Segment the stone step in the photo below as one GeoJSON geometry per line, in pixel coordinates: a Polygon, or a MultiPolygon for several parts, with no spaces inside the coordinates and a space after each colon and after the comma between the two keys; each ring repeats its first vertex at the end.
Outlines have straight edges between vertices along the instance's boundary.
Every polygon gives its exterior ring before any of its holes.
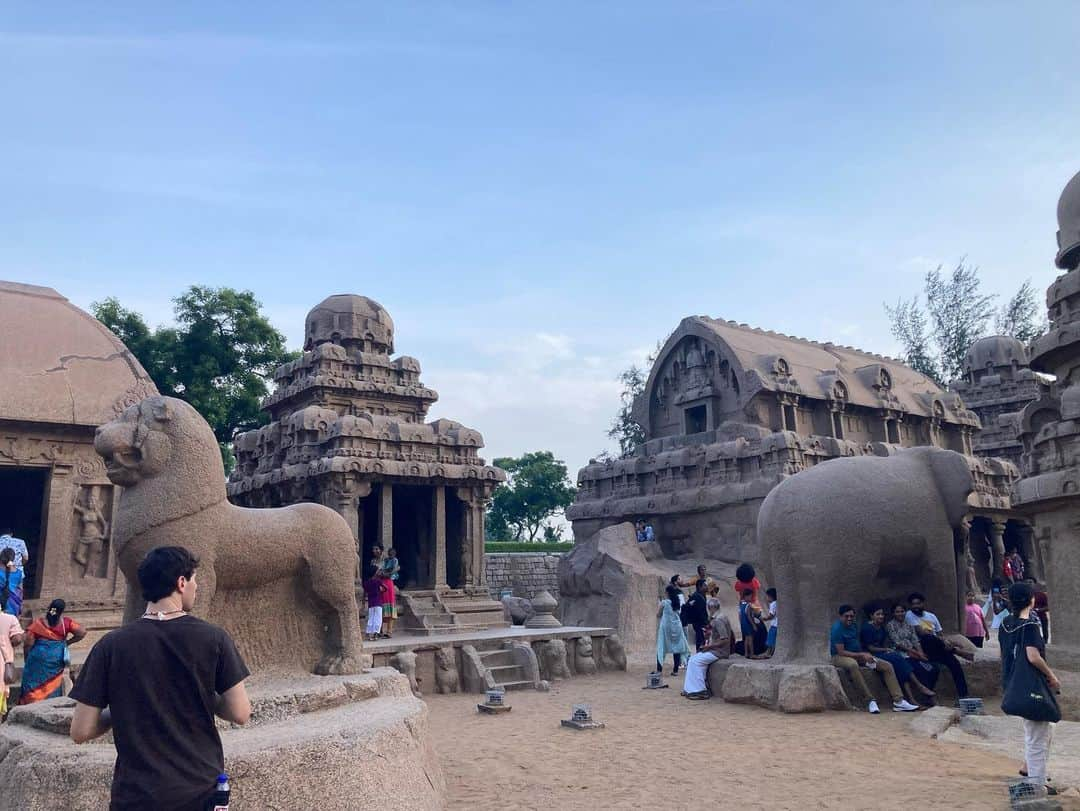
{"type": "Polygon", "coordinates": [[[485,663],[486,668],[495,678],[498,683],[509,677],[525,675],[521,671],[520,665],[512,664],[489,666],[485,663]]]}
{"type": "Polygon", "coordinates": [[[501,682],[497,682],[497,686],[498,686],[505,690],[515,690],[534,689],[535,686],[533,682],[528,680],[511,680],[513,681],[501,682]]]}

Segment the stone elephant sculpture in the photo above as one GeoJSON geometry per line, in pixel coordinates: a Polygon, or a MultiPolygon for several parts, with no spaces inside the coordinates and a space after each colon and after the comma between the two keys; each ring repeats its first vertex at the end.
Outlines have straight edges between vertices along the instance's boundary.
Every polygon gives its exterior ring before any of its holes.
{"type": "Polygon", "coordinates": [[[822,662],[828,660],[828,634],[839,605],[846,602],[860,609],[868,600],[903,597],[915,590],[922,592],[947,631],[958,631],[964,553],[958,541],[974,482],[968,460],[959,453],[932,447],[904,449],[886,457],[849,457],[827,461],[783,481],[764,499],[757,522],[758,542],[770,582],[778,589],[778,633],[776,662],[822,662]]]}

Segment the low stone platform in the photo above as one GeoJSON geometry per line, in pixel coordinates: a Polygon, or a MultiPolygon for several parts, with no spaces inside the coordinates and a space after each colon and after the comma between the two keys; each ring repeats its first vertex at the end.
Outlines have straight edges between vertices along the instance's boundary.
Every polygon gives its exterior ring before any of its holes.
{"type": "Polygon", "coordinates": [[[574,626],[562,626],[551,628],[530,628],[512,626],[453,633],[410,635],[396,633],[392,639],[365,642],[364,652],[372,657],[375,665],[394,667],[413,677],[420,693],[461,691],[475,693],[498,687],[509,690],[546,687],[545,682],[580,675],[590,675],[598,670],[626,670],[626,656],[613,628],[574,626]]]}
{"type": "MultiPolygon", "coordinates": [[[[360,675],[322,677],[299,673],[259,673],[248,682],[254,711],[249,726],[239,727],[219,721],[234,809],[317,808],[327,811],[386,808],[386,786],[394,786],[394,808],[422,811],[444,808],[445,782],[428,735],[427,705],[413,696],[406,677],[390,668],[376,668],[360,675]]],[[[28,811],[96,811],[107,807],[115,754],[110,736],[78,747],[67,738],[74,703],[65,697],[14,709],[0,732],[0,779],[6,787],[0,808],[28,811]]]]}

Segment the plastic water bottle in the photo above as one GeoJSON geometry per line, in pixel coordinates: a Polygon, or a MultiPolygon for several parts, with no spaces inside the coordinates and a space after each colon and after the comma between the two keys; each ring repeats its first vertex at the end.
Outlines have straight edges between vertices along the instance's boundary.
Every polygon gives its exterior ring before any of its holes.
{"type": "Polygon", "coordinates": [[[218,776],[215,791],[207,807],[209,811],[229,811],[229,806],[230,792],[229,779],[227,774],[223,773],[218,776]]]}

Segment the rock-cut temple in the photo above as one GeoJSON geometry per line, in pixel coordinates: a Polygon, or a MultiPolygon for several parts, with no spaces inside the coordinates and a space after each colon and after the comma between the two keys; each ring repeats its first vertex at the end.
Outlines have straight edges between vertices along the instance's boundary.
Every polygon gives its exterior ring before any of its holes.
{"type": "Polygon", "coordinates": [[[370,560],[373,545],[396,549],[401,566],[400,588],[425,593],[440,607],[438,596],[453,592],[460,607],[471,596],[491,610],[484,582],[484,513],[494,488],[506,475],[480,458],[482,434],[450,419],[424,420],[438,393],[420,382],[420,362],[409,356],[394,357],[394,325],[387,311],[379,303],[360,295],[333,295],[312,309],[306,318],[303,356],[275,370],[276,389],[263,404],[272,421],[263,427],[237,435],[234,446],[237,463],[228,483],[229,500],[246,507],[274,507],[312,500],[330,506],[345,518],[354,534],[361,560],[370,560]]]}

